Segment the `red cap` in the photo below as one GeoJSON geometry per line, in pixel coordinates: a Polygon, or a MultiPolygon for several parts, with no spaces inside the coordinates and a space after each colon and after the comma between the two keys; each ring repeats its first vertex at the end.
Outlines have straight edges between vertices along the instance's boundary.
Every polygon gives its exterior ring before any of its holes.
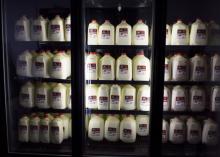
{"type": "Polygon", "coordinates": [[[104,55],[111,55],[109,54],[111,53],[108,52],[104,53],[104,55]]]}
{"type": "Polygon", "coordinates": [[[92,22],[96,22],[96,20],[94,19],[92,19],[92,22]]]}
{"type": "Polygon", "coordinates": [[[142,50],[141,50],[137,52],[137,55],[144,55],[144,51],[142,50]]]}
{"type": "Polygon", "coordinates": [[[89,52],[89,54],[96,54],[96,52],[89,52]]]}
{"type": "Polygon", "coordinates": [[[143,22],[143,20],[142,19],[138,19],[138,22],[143,22]]]}

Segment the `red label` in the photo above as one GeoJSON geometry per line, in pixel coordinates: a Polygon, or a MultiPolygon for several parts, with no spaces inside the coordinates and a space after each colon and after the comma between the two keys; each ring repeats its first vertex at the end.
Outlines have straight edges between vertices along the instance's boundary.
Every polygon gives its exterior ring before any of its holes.
{"type": "Polygon", "coordinates": [[[100,132],[100,128],[92,128],[92,133],[95,134],[99,134],[100,132]]]}

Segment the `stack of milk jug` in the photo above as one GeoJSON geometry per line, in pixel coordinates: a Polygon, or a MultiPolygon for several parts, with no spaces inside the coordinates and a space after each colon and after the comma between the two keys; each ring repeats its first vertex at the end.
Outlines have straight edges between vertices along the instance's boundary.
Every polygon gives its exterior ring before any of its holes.
{"type": "Polygon", "coordinates": [[[43,143],[47,143],[60,144],[65,140],[72,137],[72,122],[71,115],[69,114],[51,114],[47,113],[47,114],[34,113],[30,115],[25,115],[19,119],[18,126],[18,140],[21,142],[43,143]]]}
{"type": "Polygon", "coordinates": [[[66,16],[65,22],[59,15],[57,15],[50,21],[42,16],[40,16],[36,19],[30,22],[30,21],[26,16],[22,16],[19,20],[18,19],[15,25],[15,39],[18,41],[66,41],[71,41],[71,17],[69,14],[67,18],[66,16]]]}
{"type": "Polygon", "coordinates": [[[64,79],[68,78],[71,74],[71,52],[70,50],[64,51],[54,51],[52,54],[50,50],[44,51],[43,50],[38,52],[26,50],[18,56],[16,64],[16,71],[18,76],[33,77],[49,78],[64,79]]]}
{"type": "Polygon", "coordinates": [[[88,45],[115,45],[113,44],[120,45],[148,45],[149,43],[149,29],[147,25],[141,19],[133,26],[133,30],[132,27],[125,21],[127,20],[122,20],[120,24],[118,25],[117,26],[115,31],[115,27],[111,24],[109,20],[105,20],[105,21],[100,27],[96,20],[92,20],[88,27],[88,32],[87,41],[88,45]]]}
{"type": "Polygon", "coordinates": [[[105,53],[104,57],[100,57],[100,55],[95,52],[91,52],[87,55],[86,59],[85,72],[86,77],[85,75],[86,80],[115,80],[116,77],[116,80],[132,80],[132,77],[134,81],[149,81],[151,72],[150,61],[147,57],[144,56],[144,51],[142,50],[137,53],[137,54],[132,60],[125,54],[127,53],[122,53],[120,57],[119,56],[115,62],[115,60],[109,53],[105,53]]]}

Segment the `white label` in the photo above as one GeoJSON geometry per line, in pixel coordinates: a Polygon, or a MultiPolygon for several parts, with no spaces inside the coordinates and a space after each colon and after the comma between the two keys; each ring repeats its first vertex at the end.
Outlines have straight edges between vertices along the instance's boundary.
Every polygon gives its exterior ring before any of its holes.
{"type": "Polygon", "coordinates": [[[132,136],[132,130],[130,129],[123,129],[122,134],[123,138],[125,138],[130,139],[132,136]]]}
{"type": "Polygon", "coordinates": [[[185,106],[185,97],[176,97],[176,101],[175,106],[176,106],[180,107],[178,106],[182,107],[185,106]]]}
{"type": "Polygon", "coordinates": [[[198,105],[200,107],[202,104],[203,97],[202,96],[198,96],[194,95],[193,98],[193,103],[194,105],[198,105]]]}
{"type": "Polygon", "coordinates": [[[202,29],[198,29],[197,31],[196,38],[198,40],[202,40],[206,39],[206,30],[202,29]]]}
{"type": "Polygon", "coordinates": [[[102,30],[101,35],[101,39],[110,39],[110,30],[102,30]]]}
{"type": "Polygon", "coordinates": [[[88,103],[91,105],[95,105],[97,100],[97,98],[94,94],[93,96],[88,96],[88,103]]]}
{"type": "Polygon", "coordinates": [[[140,105],[146,107],[150,107],[150,98],[148,97],[142,96],[140,101],[140,105]]]}
{"type": "Polygon", "coordinates": [[[184,29],[180,29],[178,30],[177,31],[177,39],[181,40],[186,39],[186,30],[184,29]]]}
{"type": "Polygon", "coordinates": [[[107,132],[107,133],[109,137],[113,137],[117,136],[117,129],[112,127],[108,127],[107,132]]]}
{"type": "Polygon", "coordinates": [[[39,73],[37,74],[42,73],[43,73],[44,69],[44,62],[40,62],[36,61],[34,65],[35,65],[35,71],[36,69],[35,73],[39,73]]]}
{"type": "Polygon", "coordinates": [[[60,25],[51,25],[51,32],[54,34],[59,34],[60,32],[60,25]]]}
{"type": "Polygon", "coordinates": [[[34,25],[33,28],[33,32],[36,34],[41,34],[42,33],[42,29],[41,25],[34,25]]]}
{"type": "Polygon", "coordinates": [[[185,78],[187,73],[187,67],[183,65],[178,65],[177,68],[177,77],[180,78],[185,78]]]}
{"type": "Polygon", "coordinates": [[[61,98],[61,93],[59,92],[52,92],[52,98],[53,102],[60,103],[58,104],[62,103],[61,98]]]}
{"type": "Polygon", "coordinates": [[[107,75],[111,74],[111,65],[102,65],[102,71],[103,75],[107,75]]]}
{"type": "Polygon", "coordinates": [[[100,96],[99,98],[99,102],[100,106],[107,107],[108,105],[108,97],[104,96],[100,96]]]}
{"type": "Polygon", "coordinates": [[[126,28],[119,28],[119,38],[127,38],[128,36],[128,29],[126,28]]]}
{"type": "Polygon", "coordinates": [[[24,25],[16,25],[15,28],[16,33],[19,35],[24,35],[25,34],[24,25]]]}
{"type": "Polygon", "coordinates": [[[60,62],[53,62],[52,65],[52,70],[55,72],[61,72],[62,70],[62,63],[60,62]]]}
{"type": "Polygon", "coordinates": [[[101,133],[100,128],[92,128],[92,131],[91,132],[93,137],[99,137],[101,133]]]}
{"type": "Polygon", "coordinates": [[[133,96],[125,96],[125,105],[133,105],[134,104],[134,100],[133,96]]]}
{"type": "Polygon", "coordinates": [[[96,73],[96,63],[88,63],[87,66],[87,72],[91,74],[96,73]]]}
{"type": "Polygon", "coordinates": [[[146,74],[146,70],[147,70],[145,65],[138,65],[137,68],[137,74],[140,75],[145,75],[146,74]]]}
{"type": "Polygon", "coordinates": [[[137,30],[136,33],[136,40],[144,40],[145,38],[145,31],[137,30]]]}
{"type": "Polygon", "coordinates": [[[147,128],[148,128],[147,124],[139,124],[139,126],[138,126],[140,131],[143,132],[147,132],[147,128]]]}
{"type": "Polygon", "coordinates": [[[71,24],[66,24],[65,27],[67,32],[71,32],[71,24]]]}
{"type": "Polygon", "coordinates": [[[46,94],[44,93],[37,93],[36,96],[36,104],[46,104],[46,94]]]}
{"type": "Polygon", "coordinates": [[[97,38],[97,31],[98,33],[97,29],[90,29],[88,30],[89,34],[89,38],[97,38]]]}
{"type": "Polygon", "coordinates": [[[21,97],[21,101],[22,99],[23,104],[31,104],[31,96],[27,93],[21,93],[20,95],[21,97]]]}
{"type": "Polygon", "coordinates": [[[114,105],[118,105],[119,103],[119,95],[111,95],[111,103],[114,105]]]}
{"type": "Polygon", "coordinates": [[[202,77],[204,75],[205,71],[205,67],[201,66],[196,66],[195,69],[195,76],[198,78],[202,77]]]}
{"type": "Polygon", "coordinates": [[[18,60],[18,64],[17,62],[18,65],[17,65],[20,71],[22,71],[22,73],[27,73],[28,70],[27,63],[25,60],[18,60]]]}
{"type": "Polygon", "coordinates": [[[119,65],[119,72],[121,75],[125,75],[128,74],[128,65],[124,65],[123,64],[119,65]]]}

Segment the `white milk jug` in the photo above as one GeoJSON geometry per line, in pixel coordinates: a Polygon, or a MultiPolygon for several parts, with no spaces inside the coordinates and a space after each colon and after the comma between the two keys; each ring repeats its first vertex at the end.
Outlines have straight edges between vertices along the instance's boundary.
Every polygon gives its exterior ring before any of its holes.
{"type": "Polygon", "coordinates": [[[220,25],[218,24],[214,21],[210,21],[209,26],[208,24],[209,30],[208,34],[209,36],[209,44],[212,45],[220,45],[220,25]]]}
{"type": "Polygon", "coordinates": [[[163,118],[162,129],[162,143],[167,143],[169,139],[169,123],[165,120],[163,118]]]}
{"type": "Polygon", "coordinates": [[[177,85],[179,86],[175,86],[172,91],[172,100],[171,109],[174,111],[186,111],[187,109],[188,98],[186,89],[184,89],[186,88],[181,86],[177,85]]]}
{"type": "Polygon", "coordinates": [[[69,137],[72,138],[72,119],[69,119],[69,137]]]}
{"type": "Polygon", "coordinates": [[[34,95],[35,89],[34,85],[30,82],[28,82],[22,86],[20,90],[19,97],[19,104],[24,107],[29,108],[33,108],[34,106],[34,95]]]}
{"type": "Polygon", "coordinates": [[[91,140],[96,141],[102,141],[104,137],[104,122],[103,118],[100,117],[102,116],[97,115],[93,115],[95,116],[92,116],[89,122],[88,131],[88,136],[91,140]]]}
{"type": "Polygon", "coordinates": [[[58,15],[56,15],[55,18],[50,21],[48,33],[49,33],[49,40],[52,41],[64,41],[64,23],[62,18],[58,15]]]}
{"type": "Polygon", "coordinates": [[[115,78],[115,60],[109,53],[105,53],[105,54],[99,61],[99,80],[114,80],[115,78]]]}
{"type": "Polygon", "coordinates": [[[67,18],[65,20],[65,41],[71,41],[71,15],[69,14],[67,18]]]}
{"type": "Polygon", "coordinates": [[[50,90],[51,90],[50,86],[46,83],[39,83],[41,84],[37,84],[35,88],[35,105],[39,108],[46,109],[50,108],[50,90]]]}
{"type": "Polygon", "coordinates": [[[200,123],[198,121],[191,117],[191,119],[190,117],[187,121],[187,139],[188,143],[193,144],[199,144],[201,141],[202,133],[202,129],[200,123]]]}
{"type": "Polygon", "coordinates": [[[120,121],[118,117],[113,115],[109,115],[111,116],[108,116],[105,122],[105,131],[104,135],[106,140],[113,142],[115,142],[119,140],[120,132],[120,121]]]}
{"type": "Polygon", "coordinates": [[[54,109],[64,109],[68,106],[66,105],[67,103],[67,87],[64,85],[60,83],[58,83],[54,86],[53,87],[51,91],[50,98],[51,107],[54,109]]]}
{"type": "Polygon", "coordinates": [[[170,81],[171,79],[171,62],[169,58],[165,57],[164,73],[164,81],[170,81]]]}
{"type": "Polygon", "coordinates": [[[72,93],[71,84],[66,84],[67,90],[67,107],[68,109],[72,109],[72,93]]]}
{"type": "Polygon", "coordinates": [[[129,85],[125,85],[122,89],[122,96],[121,109],[126,110],[135,110],[136,108],[136,90],[133,86],[129,85]]]}
{"type": "Polygon", "coordinates": [[[134,118],[130,116],[125,117],[121,122],[120,125],[120,140],[126,143],[134,143],[136,140],[136,122],[134,118]]]}
{"type": "Polygon", "coordinates": [[[50,119],[48,115],[46,113],[45,117],[40,120],[40,142],[45,143],[50,143],[50,119]]]}
{"type": "Polygon", "coordinates": [[[116,45],[131,45],[131,38],[132,32],[131,34],[132,29],[130,25],[125,21],[127,20],[122,20],[120,24],[118,26],[117,24],[116,31],[116,45]]]}
{"type": "Polygon", "coordinates": [[[171,92],[169,88],[165,86],[164,87],[163,102],[163,111],[169,111],[170,109],[171,96],[171,92]]]}
{"type": "Polygon", "coordinates": [[[171,29],[170,25],[166,24],[166,45],[171,45],[171,29]]]}
{"type": "Polygon", "coordinates": [[[17,22],[16,20],[15,29],[15,39],[18,41],[30,41],[30,23],[29,19],[25,16],[22,16],[17,22]]]}
{"type": "Polygon", "coordinates": [[[99,110],[108,110],[109,108],[109,86],[107,85],[101,84],[98,89],[97,96],[97,105],[99,110]]]}
{"type": "Polygon", "coordinates": [[[112,85],[110,89],[110,103],[109,107],[110,105],[110,110],[120,110],[121,104],[121,87],[118,85],[112,85]]]}
{"type": "Polygon", "coordinates": [[[212,86],[211,97],[211,111],[220,111],[220,86],[214,86],[213,88],[212,86]]]}
{"type": "Polygon", "coordinates": [[[138,115],[136,118],[136,123],[137,135],[142,136],[148,136],[149,134],[149,116],[145,115],[138,115]]]}
{"type": "Polygon", "coordinates": [[[64,135],[63,139],[68,139],[69,137],[69,119],[66,115],[62,114],[60,116],[61,120],[62,118],[64,131],[64,135]]]}
{"type": "Polygon", "coordinates": [[[135,45],[148,45],[149,43],[149,29],[147,25],[143,22],[144,21],[140,19],[133,27],[132,34],[132,44],[135,45]]]}
{"type": "Polygon", "coordinates": [[[97,52],[90,52],[88,56],[86,58],[85,69],[86,73],[85,71],[85,76],[86,80],[97,80],[98,78],[98,65],[99,59],[96,53],[97,52]]]}
{"type": "Polygon", "coordinates": [[[42,17],[44,16],[39,16],[38,18],[34,20],[32,24],[32,28],[31,33],[32,31],[31,37],[33,41],[45,41],[49,40],[47,38],[47,20],[42,17]]]}
{"type": "Polygon", "coordinates": [[[220,55],[216,53],[217,54],[213,54],[215,55],[211,57],[211,70],[210,68],[211,72],[211,80],[214,81],[220,81],[220,55]]]}
{"type": "Polygon", "coordinates": [[[30,142],[35,143],[39,143],[40,141],[38,140],[40,140],[39,136],[40,132],[40,119],[37,115],[33,115],[30,119],[30,125],[29,123],[30,130],[30,134],[29,138],[30,142]]]}
{"type": "Polygon", "coordinates": [[[169,136],[169,140],[174,144],[180,144],[184,143],[185,139],[185,132],[186,127],[183,121],[178,118],[174,118],[170,120],[170,125],[169,136]]]}
{"type": "Polygon", "coordinates": [[[200,87],[196,86],[192,86],[190,90],[190,99],[189,97],[190,101],[189,99],[190,109],[192,111],[203,111],[205,110],[206,102],[206,95],[204,89],[200,87]]]}
{"type": "Polygon", "coordinates": [[[92,84],[88,84],[86,87],[86,101],[85,101],[86,103],[86,107],[92,109],[96,109],[98,108],[97,103],[97,94],[98,90],[97,86],[92,84]]]}
{"type": "Polygon", "coordinates": [[[56,144],[60,144],[62,143],[64,139],[63,140],[64,134],[64,129],[63,120],[58,116],[57,116],[51,121],[50,128],[50,137],[51,143],[56,144]]]}
{"type": "Polygon", "coordinates": [[[135,57],[134,57],[132,62],[133,66],[133,80],[138,81],[149,81],[150,79],[151,69],[150,64],[150,60],[146,57],[144,55],[144,51],[140,51],[140,53],[139,51],[135,57]]]}
{"type": "Polygon", "coordinates": [[[114,45],[115,34],[113,33],[115,33],[115,29],[113,25],[111,24],[109,20],[105,20],[105,22],[101,25],[100,26],[98,32],[98,44],[101,45],[114,45]]]}
{"type": "Polygon", "coordinates": [[[29,118],[27,116],[23,116],[23,117],[19,119],[18,128],[18,140],[21,142],[29,142],[29,118]]]}
{"type": "Polygon", "coordinates": [[[119,80],[132,80],[132,60],[124,53],[122,53],[120,57],[117,59],[116,64],[116,79],[119,80]]]}
{"type": "Polygon", "coordinates": [[[216,145],[218,142],[219,132],[217,123],[216,123],[212,120],[210,119],[208,119],[204,121],[204,123],[202,135],[202,143],[209,145],[216,145]]]}
{"type": "Polygon", "coordinates": [[[150,86],[148,85],[143,85],[139,87],[137,93],[137,109],[141,111],[150,111],[150,86]]]}
{"type": "Polygon", "coordinates": [[[88,29],[88,37],[87,41],[88,45],[98,45],[98,35],[99,25],[96,20],[92,20],[90,24],[89,22],[88,29]]]}

